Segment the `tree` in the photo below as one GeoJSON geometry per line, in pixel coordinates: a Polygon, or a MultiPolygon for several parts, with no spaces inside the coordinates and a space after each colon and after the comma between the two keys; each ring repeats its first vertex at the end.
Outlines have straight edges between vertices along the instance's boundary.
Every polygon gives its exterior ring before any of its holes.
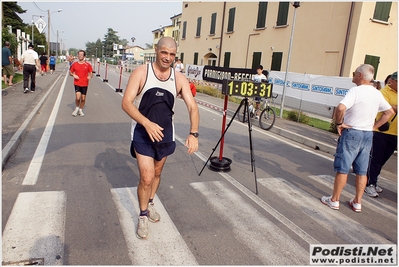
{"type": "Polygon", "coordinates": [[[24,24],[22,19],[20,18],[18,14],[22,14],[26,12],[26,10],[24,10],[16,3],[18,2],[2,2],[2,10],[3,14],[2,23],[3,27],[9,25],[14,29],[20,29],[24,28],[28,26],[29,25],[25,23],[24,24]]]}
{"type": "MultiPolygon", "coordinates": [[[[26,10],[24,10],[15,2],[2,2],[2,9],[3,15],[2,20],[2,24],[4,28],[2,30],[2,38],[3,42],[8,41],[10,42],[10,48],[15,54],[17,49],[18,42],[21,40],[16,40],[16,30],[19,29],[23,32],[30,33],[31,35],[32,29],[29,24],[23,23],[23,21],[18,14],[22,14],[26,12],[26,10]],[[8,26],[11,26],[12,32],[11,34],[9,33],[8,26]]],[[[34,26],[34,36],[35,44],[41,44],[46,45],[46,38],[44,34],[40,34],[34,26]]]]}
{"type": "Polygon", "coordinates": [[[103,43],[104,47],[104,54],[109,57],[113,56],[113,45],[115,44],[119,44],[120,42],[119,37],[115,34],[119,33],[115,31],[111,28],[108,28],[108,30],[107,34],[105,34],[103,43]]]}
{"type": "Polygon", "coordinates": [[[153,44],[146,43],[145,45],[145,49],[152,49],[153,48],[153,44]]]}

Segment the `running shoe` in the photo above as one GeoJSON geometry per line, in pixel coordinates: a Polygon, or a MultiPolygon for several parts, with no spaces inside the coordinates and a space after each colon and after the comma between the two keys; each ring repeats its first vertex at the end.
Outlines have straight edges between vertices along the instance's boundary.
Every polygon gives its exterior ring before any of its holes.
{"type": "Polygon", "coordinates": [[[85,115],[82,110],[83,109],[79,109],[78,113],[80,117],[81,115],[81,117],[85,116],[85,115]]]}
{"type": "Polygon", "coordinates": [[[378,197],[379,195],[376,191],[376,187],[373,185],[369,185],[368,187],[367,185],[364,191],[368,196],[373,197],[378,197]]]}
{"type": "Polygon", "coordinates": [[[25,93],[29,92],[29,88],[25,88],[24,90],[24,94],[25,93]]]}
{"type": "Polygon", "coordinates": [[[147,210],[148,208],[148,218],[150,222],[156,222],[160,221],[160,216],[156,211],[154,205],[154,203],[149,203],[147,210]]]}
{"type": "Polygon", "coordinates": [[[377,185],[376,184],[375,189],[377,193],[381,193],[383,190],[380,186],[377,185]]]}
{"type": "Polygon", "coordinates": [[[356,212],[361,212],[361,204],[357,203],[354,202],[354,199],[351,199],[348,204],[350,205],[348,206],[352,207],[352,210],[356,212]]]}
{"type": "Polygon", "coordinates": [[[137,231],[136,236],[140,239],[144,239],[148,238],[149,234],[148,225],[148,217],[146,216],[139,216],[138,223],[137,231]]]}
{"type": "Polygon", "coordinates": [[[332,196],[326,197],[328,196],[324,196],[321,198],[321,202],[326,205],[330,207],[331,209],[338,210],[339,208],[339,201],[331,201],[332,196]]]}
{"type": "Polygon", "coordinates": [[[78,114],[79,109],[78,108],[74,108],[76,109],[72,112],[72,116],[76,117],[78,114]]]}

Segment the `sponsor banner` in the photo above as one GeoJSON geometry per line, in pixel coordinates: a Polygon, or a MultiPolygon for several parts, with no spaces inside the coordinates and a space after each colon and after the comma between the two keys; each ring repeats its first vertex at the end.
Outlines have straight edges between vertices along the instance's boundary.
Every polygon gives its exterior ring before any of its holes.
{"type": "MultiPolygon", "coordinates": [[[[322,104],[328,106],[337,106],[349,90],[349,89],[357,85],[352,83],[352,78],[348,77],[325,76],[308,74],[294,73],[289,72],[287,75],[287,79],[285,89],[285,94],[286,96],[314,103],[322,104]]],[[[186,74],[188,79],[199,80],[203,80],[205,85],[222,84],[224,79],[231,80],[252,80],[252,76],[256,74],[256,71],[252,69],[228,68],[209,66],[187,65],[186,74]]],[[[264,75],[268,74],[269,82],[273,84],[273,93],[281,96],[284,88],[285,72],[275,71],[270,71],[270,73],[264,71],[264,75]]]]}
{"type": "Polygon", "coordinates": [[[392,244],[388,245],[377,244],[365,245],[360,245],[336,244],[334,245],[310,245],[310,265],[362,265],[360,266],[369,265],[390,265],[397,266],[397,254],[396,245],[392,244]]]}

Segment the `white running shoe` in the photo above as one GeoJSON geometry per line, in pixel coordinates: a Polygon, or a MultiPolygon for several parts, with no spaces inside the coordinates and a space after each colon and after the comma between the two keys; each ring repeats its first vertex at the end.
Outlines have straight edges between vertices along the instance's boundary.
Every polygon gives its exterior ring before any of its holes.
{"type": "Polygon", "coordinates": [[[81,117],[85,116],[85,115],[82,110],[83,109],[79,109],[78,113],[80,117],[81,115],[81,117]]]}
{"type": "Polygon", "coordinates": [[[339,201],[331,201],[332,196],[326,197],[328,196],[324,196],[321,198],[321,202],[326,205],[330,207],[331,209],[338,210],[339,208],[339,201]]]}
{"type": "Polygon", "coordinates": [[[79,108],[74,108],[76,109],[72,112],[72,116],[76,117],[78,114],[79,108]]]}
{"type": "Polygon", "coordinates": [[[351,199],[349,202],[349,206],[353,208],[351,209],[356,212],[361,212],[361,204],[357,203],[354,202],[354,199],[351,199]]]}

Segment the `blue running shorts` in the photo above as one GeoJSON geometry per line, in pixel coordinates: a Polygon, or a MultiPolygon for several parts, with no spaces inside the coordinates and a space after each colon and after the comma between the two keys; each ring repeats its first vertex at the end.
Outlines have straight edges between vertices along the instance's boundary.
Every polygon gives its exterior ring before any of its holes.
{"type": "Polygon", "coordinates": [[[135,150],[138,154],[151,157],[158,161],[162,160],[162,158],[163,158],[174,153],[176,147],[176,143],[174,142],[162,143],[157,143],[149,144],[141,142],[137,142],[133,141],[131,143],[130,152],[132,156],[132,157],[136,158],[135,150]]]}

